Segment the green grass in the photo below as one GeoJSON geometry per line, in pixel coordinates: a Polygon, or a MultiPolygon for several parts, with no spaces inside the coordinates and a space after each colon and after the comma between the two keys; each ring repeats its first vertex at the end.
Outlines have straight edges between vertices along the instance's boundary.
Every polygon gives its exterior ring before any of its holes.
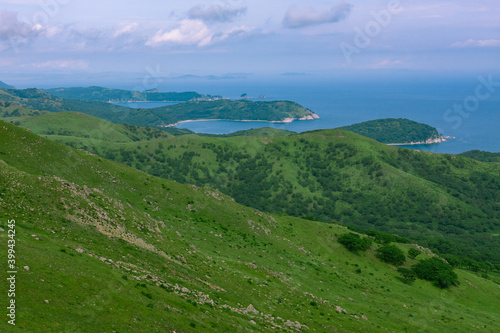
{"type": "Polygon", "coordinates": [[[151,136],[152,131],[142,128],[133,128],[139,135],[131,132],[131,128],[110,124],[91,117],[67,114],[58,122],[58,114],[21,119],[21,124],[40,134],[48,134],[47,128],[52,128],[48,138],[128,165],[154,175],[184,183],[213,187],[233,197],[239,203],[272,213],[282,213],[299,217],[306,216],[323,221],[338,221],[362,230],[375,229],[407,237],[445,253],[469,256],[477,261],[500,262],[499,239],[490,235],[500,232],[499,193],[500,179],[495,165],[479,162],[460,156],[436,154],[386,146],[350,132],[339,130],[323,130],[297,134],[263,130],[244,133],[236,137],[217,137],[190,135],[173,137],[151,136]]]}
{"type": "MultiPolygon", "coordinates": [[[[337,236],[348,231],[343,226],[310,221],[282,215],[272,216],[238,204],[228,197],[208,188],[185,185],[152,176],[130,168],[48,140],[6,123],[0,121],[0,227],[7,231],[6,220],[17,220],[18,315],[16,328],[8,327],[5,319],[0,322],[0,330],[30,332],[118,332],[141,331],[146,332],[185,331],[189,332],[260,331],[275,331],[278,324],[283,331],[295,331],[284,324],[288,320],[305,325],[312,331],[367,332],[390,331],[437,332],[494,332],[500,328],[500,298],[497,284],[470,272],[458,270],[460,286],[441,290],[424,281],[417,281],[412,285],[404,284],[393,266],[380,262],[376,257],[375,246],[365,253],[352,254],[336,242],[337,236]],[[262,314],[243,313],[251,303],[262,314]],[[339,305],[346,313],[336,312],[339,305]]],[[[6,232],[0,232],[0,242],[6,245],[6,232]]],[[[406,252],[411,245],[398,245],[406,252]]],[[[409,267],[417,261],[408,260],[405,265],[409,267]]],[[[4,291],[7,284],[4,279],[0,284],[4,291]]],[[[1,302],[3,309],[7,299],[3,297],[1,302]]],[[[6,261],[4,250],[0,260],[6,261]]]]}

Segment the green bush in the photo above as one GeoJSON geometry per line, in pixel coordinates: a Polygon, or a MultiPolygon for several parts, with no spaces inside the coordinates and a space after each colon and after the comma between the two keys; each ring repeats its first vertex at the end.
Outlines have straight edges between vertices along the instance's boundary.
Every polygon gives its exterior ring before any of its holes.
{"type": "Polygon", "coordinates": [[[412,248],[408,250],[408,257],[412,258],[410,259],[415,259],[417,256],[421,254],[421,251],[415,248],[412,248]]]}
{"type": "Polygon", "coordinates": [[[399,269],[398,267],[398,271],[402,276],[403,278],[405,283],[409,284],[415,281],[416,279],[416,274],[411,270],[407,268],[400,267],[399,269]]]}
{"type": "Polygon", "coordinates": [[[401,249],[400,249],[395,245],[385,245],[377,249],[377,257],[381,260],[385,262],[399,266],[403,264],[405,262],[406,258],[404,254],[401,249]]]}
{"type": "Polygon", "coordinates": [[[437,286],[441,288],[446,288],[452,285],[458,285],[458,275],[454,272],[453,267],[446,263],[442,259],[435,257],[427,259],[423,260],[414,266],[413,269],[418,278],[425,280],[431,281],[437,286]]]}
{"type": "Polygon", "coordinates": [[[344,234],[338,237],[338,242],[344,246],[350,251],[356,253],[360,251],[365,251],[370,248],[370,247],[372,243],[371,239],[367,238],[362,238],[357,234],[351,233],[347,233],[349,234],[344,234]]]}

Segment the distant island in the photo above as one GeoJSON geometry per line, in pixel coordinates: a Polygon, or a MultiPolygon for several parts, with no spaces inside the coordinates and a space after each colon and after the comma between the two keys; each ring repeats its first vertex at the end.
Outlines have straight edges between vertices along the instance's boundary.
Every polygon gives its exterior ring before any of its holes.
{"type": "Polygon", "coordinates": [[[444,137],[438,133],[437,129],[429,125],[416,122],[411,120],[399,118],[388,118],[384,119],[381,119],[369,121],[342,127],[339,128],[346,130],[368,137],[385,144],[392,145],[410,145],[433,144],[443,142],[449,137],[444,137]]]}
{"type": "Polygon", "coordinates": [[[55,96],[65,99],[74,99],[84,101],[95,101],[116,103],[135,102],[182,102],[198,100],[213,100],[222,99],[222,96],[207,96],[194,92],[160,92],[156,89],[150,89],[142,92],[138,91],[116,89],[93,86],[91,87],[80,87],[62,88],[44,89],[43,91],[55,96]]]}

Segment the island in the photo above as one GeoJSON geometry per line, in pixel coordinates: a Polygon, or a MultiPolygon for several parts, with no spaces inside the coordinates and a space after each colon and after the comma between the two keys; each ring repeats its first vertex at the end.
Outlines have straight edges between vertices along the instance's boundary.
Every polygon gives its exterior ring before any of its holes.
{"type": "Polygon", "coordinates": [[[385,119],[379,119],[360,123],[348,126],[340,127],[340,129],[346,130],[368,137],[385,144],[392,145],[412,145],[433,144],[446,141],[446,138],[452,138],[450,137],[444,137],[438,133],[437,129],[429,125],[416,122],[408,119],[398,118],[387,118],[385,119]]]}
{"type": "Polygon", "coordinates": [[[196,92],[160,92],[156,89],[151,89],[140,92],[141,91],[126,90],[100,87],[96,86],[89,87],[80,87],[60,88],[44,89],[44,91],[52,95],[65,99],[71,99],[85,101],[96,101],[114,103],[137,102],[183,102],[195,100],[211,100],[220,99],[220,96],[215,97],[202,95],[196,92]]]}
{"type": "Polygon", "coordinates": [[[312,120],[320,118],[314,112],[292,101],[259,101],[219,99],[210,97],[212,100],[201,100],[197,99],[177,104],[153,108],[143,108],[135,109],[105,102],[73,99],[67,99],[55,96],[39,89],[32,88],[23,90],[15,89],[0,89],[0,101],[10,102],[29,109],[43,111],[56,112],[73,111],[88,114],[115,123],[125,123],[133,125],[155,127],[165,129],[172,127],[184,121],[207,120],[256,121],[287,123],[297,120],[312,120]]]}

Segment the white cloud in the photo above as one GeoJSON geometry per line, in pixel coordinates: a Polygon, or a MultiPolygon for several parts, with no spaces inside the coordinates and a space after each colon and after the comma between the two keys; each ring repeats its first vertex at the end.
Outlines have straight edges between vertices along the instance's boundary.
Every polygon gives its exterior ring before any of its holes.
{"type": "Polygon", "coordinates": [[[116,30],[113,36],[116,37],[126,34],[129,34],[133,32],[137,29],[139,25],[137,25],[139,24],[134,22],[134,23],[127,24],[122,26],[116,30]]]}
{"type": "Polygon", "coordinates": [[[212,41],[213,34],[209,28],[200,20],[185,19],[180,22],[180,26],[177,28],[167,32],[158,31],[154,37],[147,41],[146,45],[151,46],[157,46],[162,44],[169,43],[188,45],[206,46],[212,41]]]}
{"type": "Polygon", "coordinates": [[[283,20],[283,26],[290,28],[299,28],[327,23],[338,22],[348,17],[351,11],[353,6],[347,3],[343,2],[330,8],[330,9],[319,12],[310,7],[307,7],[299,9],[295,6],[291,6],[287,11],[283,20]]]}
{"type": "Polygon", "coordinates": [[[451,45],[451,47],[456,48],[460,48],[479,47],[500,47],[500,40],[493,39],[483,40],[479,40],[469,39],[469,40],[462,42],[457,42],[451,45]]]}

